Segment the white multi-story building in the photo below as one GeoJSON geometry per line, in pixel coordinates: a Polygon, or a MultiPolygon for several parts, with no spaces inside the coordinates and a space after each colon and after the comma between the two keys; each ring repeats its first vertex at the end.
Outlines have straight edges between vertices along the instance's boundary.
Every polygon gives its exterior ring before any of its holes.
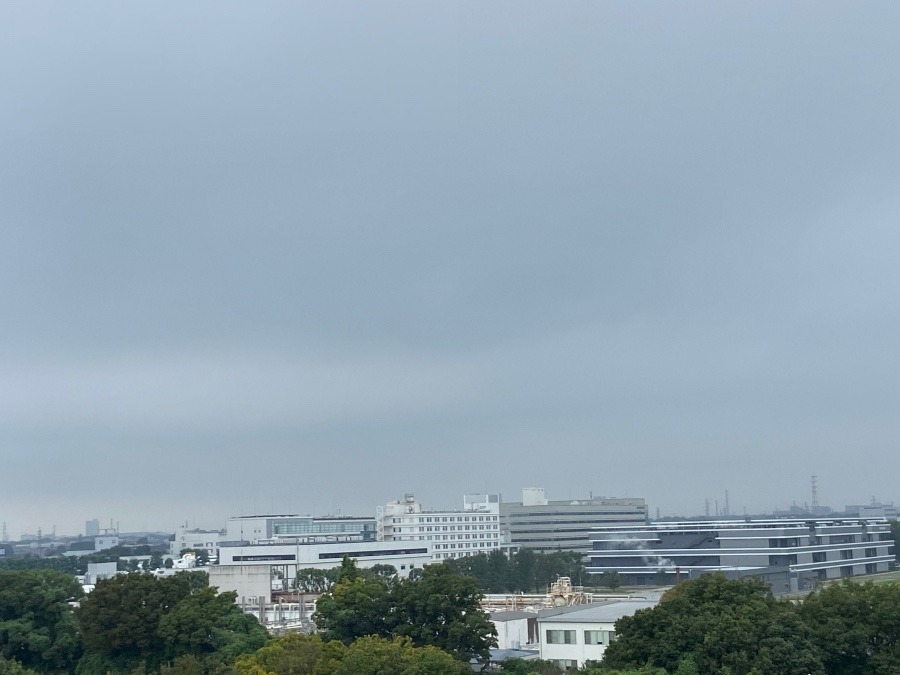
{"type": "Polygon", "coordinates": [[[543,488],[523,488],[521,502],[501,502],[499,512],[502,541],[518,548],[529,548],[537,552],[572,551],[587,554],[591,549],[590,536],[592,529],[599,526],[622,525],[644,526],[648,521],[648,506],[643,498],[596,497],[592,495],[588,499],[566,500],[547,500],[543,488]]]}
{"type": "Polygon", "coordinates": [[[431,542],[433,559],[437,561],[488,552],[500,549],[499,515],[500,496],[484,494],[464,496],[463,510],[425,510],[413,495],[409,494],[401,499],[376,508],[376,536],[379,541],[408,542],[431,542]]]}
{"type": "Polygon", "coordinates": [[[195,528],[190,528],[185,524],[177,528],[173,539],[170,543],[170,549],[169,554],[173,557],[179,557],[182,551],[187,549],[195,551],[203,549],[212,557],[218,557],[219,543],[225,539],[225,530],[207,530],[195,528]]]}

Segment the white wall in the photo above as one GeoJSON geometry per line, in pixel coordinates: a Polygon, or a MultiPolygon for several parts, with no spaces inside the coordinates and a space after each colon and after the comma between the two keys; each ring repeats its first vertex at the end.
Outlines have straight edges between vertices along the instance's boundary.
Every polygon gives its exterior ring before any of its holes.
{"type": "Polygon", "coordinates": [[[580,668],[588,660],[601,660],[607,645],[585,645],[584,631],[589,630],[614,631],[614,624],[606,622],[589,623],[585,622],[543,622],[539,621],[540,658],[550,660],[575,660],[580,668]],[[547,630],[570,630],[575,631],[575,644],[547,644],[547,630]]]}
{"type": "Polygon", "coordinates": [[[528,619],[525,618],[502,621],[494,621],[497,632],[498,649],[516,649],[523,648],[528,642],[528,619]]]}

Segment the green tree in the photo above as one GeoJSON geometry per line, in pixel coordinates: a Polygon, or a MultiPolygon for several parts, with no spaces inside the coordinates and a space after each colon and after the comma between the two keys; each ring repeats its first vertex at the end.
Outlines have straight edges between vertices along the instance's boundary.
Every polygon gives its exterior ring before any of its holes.
{"type": "Polygon", "coordinates": [[[606,587],[611,590],[615,590],[621,586],[622,582],[621,574],[614,570],[608,570],[599,575],[594,575],[592,581],[598,585],[606,587]]]}
{"type": "Polygon", "coordinates": [[[165,658],[165,644],[158,631],[161,619],[192,592],[192,581],[186,573],[160,579],[148,574],[127,574],[100,581],[75,613],[86,648],[94,657],[79,665],[81,673],[105,672],[104,668],[114,667],[120,671],[131,669],[144,661],[156,668],[165,658]]]}
{"type": "Polygon", "coordinates": [[[0,571],[0,657],[9,661],[15,660],[19,665],[5,665],[9,670],[20,667],[45,672],[65,671],[72,668],[83,651],[76,625],[68,602],[80,598],[84,593],[73,576],[47,568],[17,571],[0,571]]]}
{"type": "Polygon", "coordinates": [[[813,642],[821,649],[826,672],[847,675],[867,675],[871,673],[900,673],[900,586],[893,584],[854,583],[846,581],[839,584],[831,584],[807,597],[800,608],[800,614],[811,631],[813,642]]]}
{"type": "Polygon", "coordinates": [[[393,634],[410,637],[416,646],[433,646],[448,652],[461,661],[467,662],[474,657],[486,661],[491,647],[496,646],[496,630],[480,606],[482,595],[474,580],[456,573],[447,565],[429,565],[423,569],[421,578],[415,581],[403,580],[396,584],[392,596],[394,609],[393,634]]]}
{"type": "Polygon", "coordinates": [[[324,654],[324,644],[321,637],[292,633],[275,639],[252,654],[245,654],[236,659],[233,669],[237,675],[257,675],[263,673],[274,675],[312,675],[324,654]]]}
{"type": "Polygon", "coordinates": [[[410,639],[401,637],[390,640],[369,635],[355,641],[340,653],[334,654],[315,671],[316,675],[471,675],[471,669],[467,664],[461,663],[448,654],[434,647],[415,647],[410,639]]]}
{"type": "Polygon", "coordinates": [[[163,643],[164,659],[169,660],[188,655],[223,663],[230,662],[240,655],[254,651],[266,644],[268,637],[266,630],[253,616],[244,613],[235,603],[236,594],[232,592],[218,594],[214,588],[208,587],[196,591],[182,600],[160,619],[157,632],[163,643]]]}
{"type": "Polygon", "coordinates": [[[324,570],[316,568],[304,568],[297,571],[293,584],[294,588],[304,593],[323,593],[330,590],[333,586],[337,575],[336,571],[330,570],[324,570]]]}
{"type": "Polygon", "coordinates": [[[0,656],[0,675],[37,675],[37,671],[25,668],[21,664],[14,660],[8,660],[0,656]]]}
{"type": "Polygon", "coordinates": [[[369,635],[387,636],[391,634],[389,621],[392,603],[388,587],[383,580],[362,577],[348,573],[330,591],[320,596],[316,604],[315,622],[322,633],[325,640],[338,640],[348,645],[358,638],[369,635]]]}
{"type": "Polygon", "coordinates": [[[752,672],[777,673],[781,675],[820,675],[824,672],[819,651],[802,630],[793,605],[775,600],[767,586],[759,580],[728,581],[722,574],[710,574],[681,584],[667,592],[658,606],[621,619],[616,624],[617,639],[605,650],[603,664],[608,667],[623,669],[643,667],[649,665],[675,672],[689,654],[704,675],[746,675],[752,672]]]}
{"type": "Polygon", "coordinates": [[[537,659],[531,660],[527,660],[519,658],[504,659],[500,664],[500,672],[512,675],[564,675],[565,670],[553,661],[537,659]]]}

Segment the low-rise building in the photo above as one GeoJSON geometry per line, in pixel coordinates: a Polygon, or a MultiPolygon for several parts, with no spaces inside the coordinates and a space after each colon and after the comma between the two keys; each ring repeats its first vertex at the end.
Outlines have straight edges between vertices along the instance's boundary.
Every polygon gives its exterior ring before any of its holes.
{"type": "Polygon", "coordinates": [[[615,622],[623,617],[631,616],[639,610],[652,608],[658,603],[654,600],[625,600],[540,611],[537,622],[540,639],[540,658],[552,661],[564,669],[583,667],[587,661],[600,661],[606,648],[615,637],[615,622]]]}
{"type": "Polygon", "coordinates": [[[205,569],[210,573],[210,585],[218,586],[221,591],[231,590],[237,592],[239,597],[256,598],[261,595],[270,595],[275,585],[280,590],[289,590],[300,569],[329,569],[340,566],[344,557],[352,557],[360,568],[369,568],[378,565],[392,565],[400,577],[408,577],[413,570],[422,568],[432,560],[430,542],[333,541],[323,536],[318,542],[300,538],[263,542],[221,542],[218,563],[205,569]],[[260,587],[266,587],[266,593],[260,593],[260,587]]]}
{"type": "Polygon", "coordinates": [[[497,648],[504,650],[510,649],[517,650],[539,642],[537,631],[537,612],[521,611],[499,611],[489,613],[489,619],[494,625],[497,632],[497,648]]]}

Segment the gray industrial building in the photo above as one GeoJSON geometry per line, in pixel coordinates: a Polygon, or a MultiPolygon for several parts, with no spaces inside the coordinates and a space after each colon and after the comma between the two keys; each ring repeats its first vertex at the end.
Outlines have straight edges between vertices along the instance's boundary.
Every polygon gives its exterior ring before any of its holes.
{"type": "Polygon", "coordinates": [[[670,522],[634,527],[596,527],[591,536],[593,546],[587,571],[593,575],[613,570],[622,575],[628,585],[669,584],[707,572],[724,572],[728,576],[760,576],[772,585],[775,593],[811,588],[816,581],[889,571],[894,565],[893,544],[889,523],[883,518],[818,518],[812,519],[670,522]]]}
{"type": "Polygon", "coordinates": [[[591,549],[590,532],[598,526],[618,525],[641,526],[648,522],[647,504],[643,498],[623,498],[591,497],[587,499],[569,500],[546,500],[543,488],[524,488],[522,502],[500,502],[501,543],[512,547],[527,548],[542,552],[565,551],[575,551],[587,554],[591,549]]]}

